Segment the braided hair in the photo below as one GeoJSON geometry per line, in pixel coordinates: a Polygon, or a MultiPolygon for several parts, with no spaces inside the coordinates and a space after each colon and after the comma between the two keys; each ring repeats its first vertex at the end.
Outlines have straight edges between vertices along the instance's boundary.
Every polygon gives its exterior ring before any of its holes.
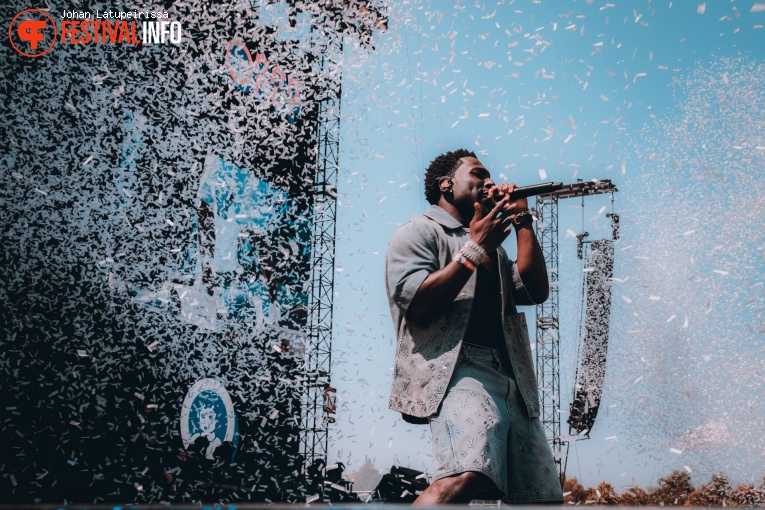
{"type": "Polygon", "coordinates": [[[475,153],[464,149],[458,149],[438,156],[432,161],[427,169],[425,177],[425,194],[426,198],[430,204],[436,204],[440,198],[441,194],[439,183],[443,177],[452,177],[457,169],[461,164],[460,159],[466,157],[471,157],[476,158],[475,153]]]}

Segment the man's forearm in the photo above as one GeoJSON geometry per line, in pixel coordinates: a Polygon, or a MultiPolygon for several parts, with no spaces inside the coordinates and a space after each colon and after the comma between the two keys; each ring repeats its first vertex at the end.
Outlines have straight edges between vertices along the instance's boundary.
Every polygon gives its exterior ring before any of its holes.
{"type": "Polygon", "coordinates": [[[519,273],[524,284],[530,296],[535,302],[540,303],[544,302],[547,298],[549,294],[549,283],[546,265],[542,251],[531,224],[526,224],[521,226],[516,230],[517,244],[517,264],[519,273]]]}
{"type": "Polygon", "coordinates": [[[420,286],[411,302],[407,312],[407,318],[415,322],[423,321],[448,307],[456,298],[472,274],[472,271],[459,262],[453,261],[441,269],[429,275],[420,286]]]}

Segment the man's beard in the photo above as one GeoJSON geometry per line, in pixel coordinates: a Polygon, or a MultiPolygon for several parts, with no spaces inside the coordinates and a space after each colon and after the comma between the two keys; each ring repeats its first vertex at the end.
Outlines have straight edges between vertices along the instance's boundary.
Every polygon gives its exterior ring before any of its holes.
{"type": "Polygon", "coordinates": [[[481,204],[483,209],[484,217],[496,206],[496,202],[491,194],[487,193],[482,193],[481,198],[481,204]]]}
{"type": "Polygon", "coordinates": [[[459,212],[463,219],[470,221],[473,217],[475,213],[474,207],[473,203],[469,203],[466,201],[462,202],[453,204],[459,212]]]}

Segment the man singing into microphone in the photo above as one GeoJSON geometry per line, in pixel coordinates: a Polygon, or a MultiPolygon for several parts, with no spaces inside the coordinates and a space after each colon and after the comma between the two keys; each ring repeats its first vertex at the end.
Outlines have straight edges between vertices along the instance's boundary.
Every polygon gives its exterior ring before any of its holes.
{"type": "Polygon", "coordinates": [[[478,496],[511,502],[562,503],[561,487],[539,416],[538,394],[525,317],[517,313],[516,306],[543,303],[550,292],[545,262],[535,235],[526,199],[510,200],[513,184],[494,186],[489,173],[473,153],[462,149],[438,156],[430,165],[425,178],[425,195],[432,207],[400,227],[391,239],[386,258],[386,287],[398,342],[389,407],[398,412],[409,422],[430,424],[437,466],[433,482],[419,497],[414,504],[466,503],[478,496]],[[517,243],[517,262],[510,260],[500,244],[515,230],[517,243]]]}

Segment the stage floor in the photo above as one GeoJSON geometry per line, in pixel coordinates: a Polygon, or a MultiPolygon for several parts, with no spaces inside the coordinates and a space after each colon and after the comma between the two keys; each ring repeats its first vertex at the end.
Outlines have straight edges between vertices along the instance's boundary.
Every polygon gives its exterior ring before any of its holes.
{"type": "MultiPolygon", "coordinates": [[[[83,505],[79,504],[62,506],[58,505],[7,505],[0,503],[0,510],[12,509],[25,510],[158,510],[247,510],[294,510],[298,508],[314,508],[326,510],[398,510],[411,505],[405,504],[374,503],[332,504],[277,504],[255,503],[220,505],[213,504],[189,505],[154,504],[148,505],[83,505]]],[[[466,505],[435,506],[430,508],[439,508],[451,510],[465,510],[481,508],[504,508],[538,510],[559,509],[576,505],[521,505],[491,504],[487,503],[466,505]]],[[[641,510],[666,510],[666,507],[654,506],[641,506],[641,510]]],[[[606,505],[587,505],[589,509],[595,507],[600,508],[608,506],[606,505]]],[[[609,508],[626,508],[623,506],[608,505],[609,508]]],[[[709,507],[686,507],[688,509],[707,508],[709,507]]]]}
{"type": "MultiPolygon", "coordinates": [[[[143,510],[293,510],[300,508],[314,508],[324,510],[381,510],[392,509],[399,510],[412,505],[408,504],[372,503],[330,504],[326,503],[298,504],[281,504],[253,503],[220,505],[214,504],[190,505],[154,504],[146,505],[94,505],[74,504],[65,506],[46,504],[18,505],[8,505],[0,503],[0,510],[12,509],[17,510],[143,510]]],[[[531,509],[535,510],[556,509],[560,510],[561,505],[500,505],[487,503],[481,504],[468,505],[452,505],[429,508],[440,508],[452,510],[487,508],[496,508],[531,509]]],[[[650,507],[641,507],[645,510],[650,507]]]]}

